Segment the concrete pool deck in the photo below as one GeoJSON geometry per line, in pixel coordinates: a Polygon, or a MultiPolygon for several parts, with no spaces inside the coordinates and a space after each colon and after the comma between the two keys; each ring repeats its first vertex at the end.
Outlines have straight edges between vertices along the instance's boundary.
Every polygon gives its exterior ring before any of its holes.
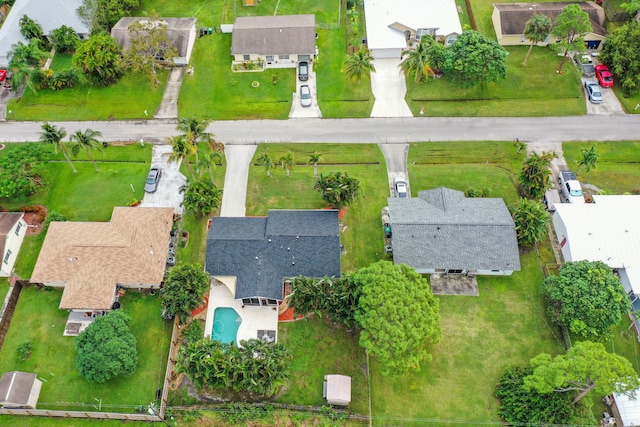
{"type": "Polygon", "coordinates": [[[214,278],[212,278],[210,287],[209,300],[206,316],[206,320],[204,332],[205,337],[210,339],[214,321],[214,313],[216,308],[223,307],[230,307],[234,309],[242,319],[237,333],[236,342],[239,344],[241,340],[247,340],[253,338],[259,338],[258,331],[275,331],[277,342],[278,320],[278,312],[277,307],[253,306],[243,306],[241,300],[236,300],[234,295],[227,286],[214,278]]]}

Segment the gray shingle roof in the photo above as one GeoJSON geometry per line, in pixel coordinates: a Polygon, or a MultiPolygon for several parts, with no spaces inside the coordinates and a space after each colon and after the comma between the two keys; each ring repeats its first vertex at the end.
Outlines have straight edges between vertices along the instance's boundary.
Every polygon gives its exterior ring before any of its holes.
{"type": "Polygon", "coordinates": [[[466,198],[462,192],[445,188],[437,188],[420,192],[418,197],[405,199],[393,198],[388,199],[391,223],[393,232],[392,239],[394,262],[398,264],[403,263],[419,270],[424,269],[518,270],[520,268],[515,226],[503,199],[493,198],[466,198]]]}
{"type": "Polygon", "coordinates": [[[245,17],[238,17],[233,25],[232,38],[232,54],[284,55],[289,54],[315,54],[315,15],[306,15],[261,16],[245,17]]]}
{"type": "Polygon", "coordinates": [[[274,210],[265,218],[246,218],[214,217],[207,239],[206,260],[206,270],[213,276],[237,276],[236,298],[262,297],[282,300],[283,279],[302,275],[310,277],[340,276],[340,244],[338,212],[334,210],[274,210]]]}
{"type": "MultiPolygon", "coordinates": [[[[196,23],[196,18],[158,18],[162,22],[167,26],[167,35],[172,45],[178,50],[178,57],[188,57],[189,40],[190,34],[196,23]]],[[[135,22],[149,19],[144,17],[122,17],[111,30],[111,35],[123,49],[127,49],[131,44],[129,29],[130,25],[135,22]]]]}

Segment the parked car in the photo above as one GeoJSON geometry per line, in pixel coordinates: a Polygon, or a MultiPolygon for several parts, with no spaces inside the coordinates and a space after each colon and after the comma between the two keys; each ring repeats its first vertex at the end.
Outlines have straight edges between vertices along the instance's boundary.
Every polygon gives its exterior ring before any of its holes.
{"type": "Polygon", "coordinates": [[[309,77],[309,66],[308,62],[304,61],[300,61],[298,67],[298,77],[300,81],[307,81],[309,77]]]}
{"type": "Polygon", "coordinates": [[[566,199],[569,203],[580,204],[584,204],[585,202],[582,189],[580,183],[577,178],[574,172],[570,170],[559,170],[559,183],[563,194],[566,199]]]}
{"type": "Polygon", "coordinates": [[[599,85],[594,81],[585,81],[584,85],[587,95],[589,99],[592,103],[597,104],[602,102],[602,94],[599,85]]]}
{"type": "Polygon", "coordinates": [[[408,187],[404,177],[395,177],[394,180],[394,189],[396,197],[401,198],[407,198],[408,196],[408,187]]]}
{"type": "Polygon", "coordinates": [[[607,66],[603,64],[598,64],[600,65],[596,65],[595,70],[596,76],[601,87],[605,88],[609,88],[613,86],[614,82],[611,74],[607,66]]]}
{"type": "Polygon", "coordinates": [[[144,192],[152,193],[156,191],[158,183],[162,173],[159,168],[153,167],[150,171],[147,178],[144,188],[144,192]]]}
{"type": "Polygon", "coordinates": [[[4,81],[7,76],[7,70],[1,69],[0,70],[0,83],[4,81]]]}
{"type": "Polygon", "coordinates": [[[300,93],[301,105],[304,107],[310,107],[312,104],[310,89],[308,85],[302,85],[300,88],[300,93]]]}

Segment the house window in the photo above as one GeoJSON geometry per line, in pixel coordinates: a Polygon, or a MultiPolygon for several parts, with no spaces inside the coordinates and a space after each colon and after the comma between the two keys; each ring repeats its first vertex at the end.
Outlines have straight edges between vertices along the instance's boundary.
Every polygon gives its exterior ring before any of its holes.
{"type": "Polygon", "coordinates": [[[311,55],[298,55],[298,60],[301,61],[309,61],[311,59],[311,55]]]}
{"type": "Polygon", "coordinates": [[[20,222],[18,222],[15,232],[16,236],[19,236],[19,233],[22,226],[22,223],[20,222]]]}
{"type": "Polygon", "coordinates": [[[277,306],[278,304],[277,300],[274,299],[262,298],[260,300],[260,305],[265,306],[277,306]]]}
{"type": "Polygon", "coordinates": [[[447,274],[460,274],[464,271],[461,269],[448,269],[447,272],[447,274]]]}
{"type": "Polygon", "coordinates": [[[269,62],[273,62],[274,60],[274,56],[272,55],[267,55],[266,57],[266,61],[269,62]]]}
{"type": "Polygon", "coordinates": [[[248,61],[250,60],[250,55],[243,55],[243,60],[248,61]]]}
{"type": "Polygon", "coordinates": [[[289,55],[280,55],[277,57],[281,60],[285,60],[289,59],[289,55]]]}
{"type": "Polygon", "coordinates": [[[451,45],[452,44],[456,41],[458,36],[456,35],[452,35],[448,37],[447,41],[447,45],[451,45]]]}
{"type": "Polygon", "coordinates": [[[260,304],[260,299],[258,298],[243,298],[242,301],[243,305],[259,306],[260,304]]]}
{"type": "Polygon", "coordinates": [[[424,35],[430,35],[434,37],[435,39],[435,29],[431,28],[419,28],[416,30],[415,39],[419,41],[420,41],[424,35]]]}
{"type": "Polygon", "coordinates": [[[12,251],[11,250],[7,250],[6,254],[4,258],[4,263],[7,264],[8,264],[9,259],[12,253],[12,251]]]}

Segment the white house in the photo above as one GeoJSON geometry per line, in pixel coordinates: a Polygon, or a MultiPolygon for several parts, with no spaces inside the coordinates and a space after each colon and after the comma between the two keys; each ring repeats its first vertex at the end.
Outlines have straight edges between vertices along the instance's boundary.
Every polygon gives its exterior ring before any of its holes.
{"type": "Polygon", "coordinates": [[[367,46],[375,58],[401,58],[401,52],[420,40],[423,35],[428,34],[432,35],[435,39],[443,42],[447,45],[453,43],[462,32],[455,0],[364,0],[367,35],[367,46]]]}
{"type": "Polygon", "coordinates": [[[83,0],[16,0],[16,1],[0,30],[0,67],[6,67],[9,61],[7,55],[11,50],[13,45],[19,42],[26,44],[28,41],[20,32],[20,19],[25,15],[37,22],[42,27],[44,35],[48,35],[54,30],[64,25],[68,26],[74,29],[80,38],[86,38],[90,31],[89,27],[81,20],[76,11],[83,4],[83,0]]]}
{"type": "Polygon", "coordinates": [[[638,221],[640,217],[640,196],[624,195],[600,196],[596,195],[592,204],[556,204],[556,211],[553,216],[553,223],[558,241],[562,249],[562,253],[565,261],[602,261],[616,271],[625,289],[633,300],[640,295],[640,225],[638,221]]]}
{"type": "Polygon", "coordinates": [[[27,231],[27,225],[23,218],[24,214],[20,212],[2,212],[0,215],[0,256],[2,257],[0,263],[0,277],[8,277],[12,272],[20,249],[27,231]]]}

